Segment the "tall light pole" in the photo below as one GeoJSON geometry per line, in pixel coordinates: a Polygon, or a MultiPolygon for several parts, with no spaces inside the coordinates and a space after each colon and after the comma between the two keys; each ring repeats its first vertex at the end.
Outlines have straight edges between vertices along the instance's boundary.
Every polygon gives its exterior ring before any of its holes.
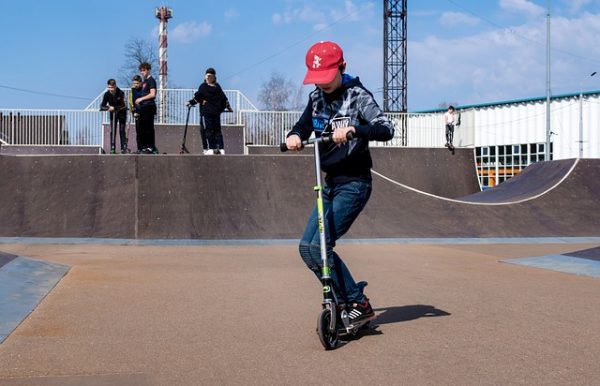
{"type": "MultiPolygon", "coordinates": [[[[579,158],[583,158],[583,142],[584,144],[583,137],[583,81],[580,86],[579,103],[579,154],[579,158]]],[[[595,76],[597,72],[593,72],[588,76],[591,77],[595,76]]]]}
{"type": "Polygon", "coordinates": [[[551,135],[552,135],[551,128],[551,90],[550,88],[551,82],[550,59],[551,61],[550,50],[551,46],[550,41],[550,5],[552,1],[548,0],[548,6],[546,18],[547,20],[547,40],[546,55],[547,53],[546,62],[547,62],[546,69],[546,136],[545,157],[545,161],[549,161],[550,157],[551,135]]]}
{"type": "Polygon", "coordinates": [[[161,93],[160,97],[159,112],[159,122],[165,123],[167,112],[167,98],[165,90],[167,87],[167,77],[168,73],[167,66],[167,49],[168,45],[167,40],[167,24],[169,19],[173,17],[173,9],[164,6],[156,8],[155,13],[156,18],[159,19],[159,89],[161,93]]]}

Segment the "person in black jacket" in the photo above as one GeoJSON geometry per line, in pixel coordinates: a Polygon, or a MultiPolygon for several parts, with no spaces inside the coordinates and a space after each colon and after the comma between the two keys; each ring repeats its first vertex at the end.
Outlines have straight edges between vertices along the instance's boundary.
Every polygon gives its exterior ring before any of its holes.
{"type": "Polygon", "coordinates": [[[124,92],[119,88],[118,88],[115,80],[111,78],[107,82],[107,90],[104,95],[100,107],[101,111],[110,111],[110,122],[111,128],[110,139],[111,153],[115,155],[116,149],[116,137],[116,126],[118,123],[120,137],[121,153],[127,153],[128,149],[126,130],[127,109],[124,92]]]}
{"type": "MultiPolygon", "coordinates": [[[[303,84],[315,84],[316,88],[310,93],[308,103],[299,120],[287,135],[286,143],[288,150],[302,150],[302,140],[307,140],[313,133],[318,137],[325,135],[332,136],[332,142],[319,142],[321,168],[326,175],[325,179],[326,185],[323,189],[323,200],[328,263],[333,283],[341,297],[346,302],[350,319],[353,323],[375,315],[369,300],[364,294],[362,287],[356,283],[348,268],[334,249],[337,240],[345,234],[367,203],[372,190],[371,173],[372,161],[369,149],[369,141],[387,141],[393,138],[394,128],[391,122],[386,118],[369,91],[363,86],[358,78],[354,78],[345,73],[346,64],[342,49],[336,43],[327,41],[314,44],[306,54],[307,73],[303,84]],[[353,132],[353,140],[346,139],[349,132],[353,132]]],[[[322,265],[316,206],[309,219],[299,246],[299,252],[306,265],[319,279],[322,265]]]]}
{"type": "Polygon", "coordinates": [[[221,126],[220,117],[221,113],[225,110],[231,112],[233,111],[226,96],[221,87],[216,80],[216,71],[212,68],[207,68],[205,75],[205,80],[199,87],[193,98],[186,104],[189,106],[200,105],[201,123],[201,127],[203,140],[204,154],[224,154],[224,144],[221,126]]]}
{"type": "Polygon", "coordinates": [[[155,79],[151,76],[151,65],[146,62],[139,64],[139,70],[142,77],[142,96],[135,99],[134,103],[139,112],[138,124],[140,131],[140,136],[139,140],[141,148],[137,150],[142,154],[159,154],[155,144],[155,135],[154,120],[157,110],[155,100],[157,87],[155,79]]]}

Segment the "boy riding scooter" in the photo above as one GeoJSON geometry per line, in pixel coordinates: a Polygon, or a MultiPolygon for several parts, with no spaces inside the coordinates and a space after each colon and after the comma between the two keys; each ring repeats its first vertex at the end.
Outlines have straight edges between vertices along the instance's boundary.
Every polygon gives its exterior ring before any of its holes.
{"type": "Polygon", "coordinates": [[[309,219],[299,246],[300,255],[307,266],[320,280],[324,273],[328,273],[335,292],[341,302],[345,304],[350,326],[375,316],[370,302],[363,292],[364,284],[356,282],[344,262],[334,250],[337,240],[347,232],[368,201],[372,188],[370,171],[372,164],[368,141],[387,141],[393,138],[394,130],[392,123],[386,118],[371,94],[358,79],[345,74],[346,65],[341,47],[332,42],[319,42],[312,46],[306,54],[307,72],[303,84],[315,84],[316,88],[310,94],[308,103],[299,120],[287,135],[285,147],[290,150],[301,150],[314,131],[315,138],[330,137],[332,141],[319,141],[314,145],[319,147],[319,165],[325,173],[326,186],[322,188],[322,204],[325,250],[327,266],[323,264],[321,254],[322,243],[319,228],[319,208],[315,207],[309,219]]]}

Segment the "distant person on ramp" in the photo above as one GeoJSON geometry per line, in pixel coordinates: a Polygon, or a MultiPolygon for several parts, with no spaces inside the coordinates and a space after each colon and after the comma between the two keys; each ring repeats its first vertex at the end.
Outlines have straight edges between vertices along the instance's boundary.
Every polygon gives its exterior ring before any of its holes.
{"type": "MultiPolygon", "coordinates": [[[[328,263],[334,285],[345,302],[352,323],[372,317],[374,313],[369,300],[363,292],[363,287],[356,282],[344,262],[334,250],[337,240],[347,232],[368,201],[372,188],[371,166],[372,161],[369,149],[369,141],[388,141],[394,137],[394,128],[391,122],[386,118],[370,92],[363,86],[358,77],[353,77],[345,73],[346,65],[341,47],[333,42],[327,41],[314,44],[306,54],[307,71],[303,84],[313,84],[317,87],[310,93],[308,103],[301,117],[287,136],[286,145],[289,150],[302,150],[302,140],[307,140],[313,133],[317,136],[332,136],[332,141],[319,143],[321,168],[326,173],[323,199],[328,263]],[[347,139],[350,131],[353,139],[347,139]]],[[[299,252],[306,265],[319,279],[322,264],[316,206],[309,219],[299,246],[299,252]]]]}
{"type": "Polygon", "coordinates": [[[111,78],[107,82],[107,90],[104,94],[100,107],[100,111],[109,111],[111,130],[110,138],[111,154],[116,154],[116,128],[118,123],[120,139],[121,153],[125,154],[128,149],[126,130],[127,113],[127,109],[124,92],[119,88],[117,86],[116,80],[111,78]]]}
{"type": "Polygon", "coordinates": [[[460,125],[460,117],[459,113],[455,110],[454,106],[450,105],[447,111],[444,115],[445,130],[446,142],[445,146],[449,148],[450,150],[454,150],[453,140],[454,132],[456,126],[460,125]]]}
{"type": "Polygon", "coordinates": [[[224,149],[224,144],[221,125],[221,113],[225,110],[229,112],[233,111],[225,94],[216,79],[216,71],[212,68],[207,68],[205,75],[205,80],[199,87],[192,99],[188,101],[187,105],[190,106],[200,105],[201,121],[201,132],[203,139],[204,154],[225,154],[224,149]]]}

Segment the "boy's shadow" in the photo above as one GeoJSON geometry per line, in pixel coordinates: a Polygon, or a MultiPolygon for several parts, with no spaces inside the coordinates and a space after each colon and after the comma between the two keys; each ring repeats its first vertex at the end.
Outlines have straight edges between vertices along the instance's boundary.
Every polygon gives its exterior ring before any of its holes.
{"type": "Polygon", "coordinates": [[[380,312],[372,322],[373,323],[379,325],[401,322],[413,320],[423,317],[430,317],[449,316],[451,314],[443,310],[437,309],[436,307],[429,305],[415,305],[399,306],[379,308],[373,311],[380,312]]]}
{"type": "Polygon", "coordinates": [[[364,336],[381,335],[384,333],[378,329],[379,325],[408,321],[418,319],[422,317],[432,317],[447,316],[451,315],[450,313],[430,305],[422,305],[413,305],[386,307],[374,309],[377,315],[370,323],[368,327],[361,330],[354,336],[350,336],[346,337],[345,341],[357,340],[364,336]]]}

